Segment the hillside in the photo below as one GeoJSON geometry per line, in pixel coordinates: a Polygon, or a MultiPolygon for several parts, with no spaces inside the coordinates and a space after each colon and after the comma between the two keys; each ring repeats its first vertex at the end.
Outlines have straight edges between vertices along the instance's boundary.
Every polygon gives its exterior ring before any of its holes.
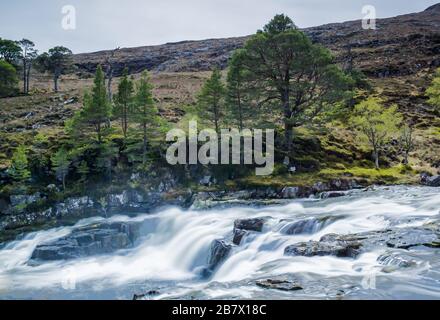
{"type": "MultiPolygon", "coordinates": [[[[391,103],[397,103],[408,119],[418,126],[419,146],[415,156],[421,166],[437,166],[440,161],[438,119],[427,105],[424,93],[434,69],[440,65],[440,3],[422,12],[378,20],[377,25],[378,29],[366,31],[361,28],[361,21],[354,21],[331,24],[310,28],[304,30],[314,41],[327,47],[333,52],[338,62],[342,65],[352,64],[368,76],[376,91],[391,103]]],[[[114,60],[116,77],[127,66],[131,74],[136,74],[145,69],[152,71],[155,88],[155,98],[161,114],[171,121],[176,122],[184,115],[184,106],[194,104],[196,95],[211,69],[215,66],[225,68],[232,52],[243,45],[248,37],[191,41],[135,48],[124,48],[117,51],[114,60]]],[[[63,77],[60,84],[62,92],[58,94],[51,93],[51,77],[38,74],[32,80],[33,94],[28,97],[9,98],[0,100],[0,129],[2,133],[0,139],[0,167],[4,168],[8,166],[12,152],[18,144],[31,141],[37,132],[43,132],[55,141],[59,141],[64,123],[80,106],[83,93],[92,83],[91,77],[97,65],[104,63],[110,51],[74,55],[74,59],[77,69],[75,73],[63,77]]],[[[117,78],[112,85],[116,90],[117,78]]]]}

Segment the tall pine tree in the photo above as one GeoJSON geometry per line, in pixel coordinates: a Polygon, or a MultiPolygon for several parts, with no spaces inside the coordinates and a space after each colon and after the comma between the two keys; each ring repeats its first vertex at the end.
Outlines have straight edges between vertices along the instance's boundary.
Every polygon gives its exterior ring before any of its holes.
{"type": "Polygon", "coordinates": [[[133,83],[128,77],[128,70],[124,68],[124,73],[122,78],[118,86],[118,92],[116,97],[115,110],[115,115],[120,119],[121,123],[121,127],[125,138],[127,137],[128,126],[130,115],[131,107],[133,100],[133,83]]]}
{"type": "Polygon", "coordinates": [[[220,133],[220,124],[222,117],[224,114],[223,106],[224,108],[224,102],[225,88],[221,78],[221,74],[219,70],[215,69],[212,74],[210,78],[205,83],[198,97],[198,104],[197,108],[198,112],[200,118],[214,124],[216,133],[220,133]]]}
{"type": "Polygon", "coordinates": [[[102,142],[102,133],[104,125],[107,123],[111,115],[111,105],[107,98],[107,93],[105,85],[104,74],[101,66],[98,66],[94,80],[94,84],[91,95],[87,93],[84,98],[84,105],[79,118],[78,116],[80,122],[85,125],[93,128],[97,136],[98,143],[101,144],[102,142]]]}
{"type": "Polygon", "coordinates": [[[158,110],[154,104],[153,94],[152,91],[153,87],[150,81],[149,74],[145,71],[142,75],[137,85],[137,87],[133,111],[133,120],[139,124],[142,130],[142,135],[143,139],[142,146],[142,163],[144,167],[147,159],[148,137],[152,132],[153,130],[161,125],[161,121],[158,110]]]}

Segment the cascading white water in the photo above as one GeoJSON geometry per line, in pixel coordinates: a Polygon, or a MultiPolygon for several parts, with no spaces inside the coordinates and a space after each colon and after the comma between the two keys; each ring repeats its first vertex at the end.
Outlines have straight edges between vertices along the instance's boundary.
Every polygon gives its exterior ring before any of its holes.
{"type": "MultiPolygon", "coordinates": [[[[253,286],[253,280],[291,274],[313,283],[307,291],[299,294],[270,292],[272,298],[319,298],[326,295],[321,291],[347,287],[347,283],[352,287],[361,286],[360,280],[378,268],[378,257],[388,249],[384,248],[365,253],[356,259],[347,259],[332,257],[284,257],[284,248],[295,243],[319,239],[328,233],[349,234],[384,229],[391,226],[396,227],[419,226],[439,216],[440,202],[439,189],[412,187],[379,188],[375,191],[356,191],[342,198],[321,200],[315,199],[293,201],[284,205],[260,208],[242,207],[204,211],[185,211],[175,208],[169,208],[155,214],[135,217],[115,216],[105,221],[142,222],[141,237],[137,239],[134,247],[111,254],[84,258],[74,260],[36,263],[29,259],[37,246],[67,236],[73,229],[105,220],[101,218],[83,220],[74,227],[65,227],[28,234],[22,239],[6,244],[0,251],[0,298],[131,298],[138,290],[157,289],[162,293],[158,298],[194,296],[201,298],[249,298],[268,297],[262,294],[263,289],[253,286]],[[217,239],[231,241],[234,221],[249,218],[266,218],[263,232],[249,234],[239,246],[234,246],[231,253],[210,279],[201,279],[199,270],[206,265],[212,242],[217,239]],[[290,224],[306,220],[305,231],[287,235],[284,231],[290,224]],[[328,283],[314,289],[314,281],[323,282],[327,278],[328,283]],[[74,281],[75,287],[65,288],[68,281],[74,281]],[[328,217],[336,218],[328,223],[328,217]]],[[[428,279],[440,280],[433,266],[440,265],[440,251],[421,251],[415,258],[422,261],[417,268],[388,274],[381,271],[379,276],[391,289],[385,294],[398,295],[403,287],[409,292],[408,297],[425,296],[440,298],[440,285],[434,286],[428,279]]],[[[385,291],[376,290],[375,297],[379,298],[385,291]]],[[[365,293],[361,290],[357,296],[362,297],[365,293]]]]}

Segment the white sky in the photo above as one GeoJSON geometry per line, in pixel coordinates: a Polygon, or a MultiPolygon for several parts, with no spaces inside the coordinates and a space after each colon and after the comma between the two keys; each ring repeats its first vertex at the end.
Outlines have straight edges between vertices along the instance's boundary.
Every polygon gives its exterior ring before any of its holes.
{"type": "Polygon", "coordinates": [[[259,29],[278,13],[284,13],[290,16],[299,27],[315,26],[327,23],[361,19],[363,5],[372,5],[376,7],[378,17],[389,17],[402,14],[422,11],[440,0],[227,0],[50,0],[0,0],[2,2],[0,14],[0,37],[16,40],[27,38],[34,41],[41,52],[60,44],[70,48],[76,53],[110,49],[117,47],[130,47],[159,44],[170,42],[249,35],[259,29]],[[64,5],[73,5],[76,9],[76,30],[63,30],[61,22],[63,17],[61,10],[64,5]]]}

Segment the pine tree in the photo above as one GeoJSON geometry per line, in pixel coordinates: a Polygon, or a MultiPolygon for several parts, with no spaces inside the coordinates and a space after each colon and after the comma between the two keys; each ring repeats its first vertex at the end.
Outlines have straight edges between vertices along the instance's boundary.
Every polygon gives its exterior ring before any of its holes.
{"type": "Polygon", "coordinates": [[[64,149],[59,149],[51,158],[52,166],[52,170],[53,170],[57,178],[57,179],[61,181],[63,186],[63,190],[67,189],[66,188],[66,182],[65,184],[66,177],[69,172],[70,163],[69,156],[66,150],[64,149]]]}
{"type": "Polygon", "coordinates": [[[104,76],[101,66],[98,66],[94,80],[94,84],[91,95],[86,94],[84,98],[84,105],[80,115],[76,117],[76,121],[82,122],[79,124],[84,124],[92,127],[96,133],[98,142],[100,145],[102,142],[102,133],[104,125],[107,123],[111,115],[111,106],[107,98],[104,76]]]}
{"type": "Polygon", "coordinates": [[[221,74],[219,70],[215,69],[212,74],[210,78],[205,83],[198,97],[198,105],[197,107],[200,118],[214,124],[216,133],[220,133],[220,122],[224,113],[223,107],[224,103],[225,88],[221,78],[221,74]]]}
{"type": "Polygon", "coordinates": [[[248,74],[246,82],[257,94],[259,108],[270,108],[270,112],[284,123],[285,144],[287,151],[293,152],[293,128],[301,126],[312,121],[326,109],[330,108],[333,104],[346,98],[345,94],[352,80],[338,68],[329,50],[313,43],[302,31],[298,30],[290,18],[284,15],[276,15],[264,28],[248,40],[243,49],[243,66],[248,74]]]}
{"type": "Polygon", "coordinates": [[[128,70],[125,68],[123,76],[118,86],[118,92],[116,98],[115,110],[115,114],[121,121],[121,126],[125,139],[127,136],[128,124],[130,116],[131,107],[133,100],[133,83],[128,77],[128,70]]]}
{"type": "Polygon", "coordinates": [[[156,127],[157,128],[160,126],[162,121],[159,115],[158,110],[154,104],[153,94],[152,91],[153,87],[150,81],[149,74],[145,71],[142,75],[141,78],[137,84],[137,87],[133,112],[133,120],[139,124],[142,130],[143,141],[142,144],[142,163],[145,167],[148,145],[148,137],[156,127]]]}
{"type": "Polygon", "coordinates": [[[227,90],[226,101],[227,115],[229,122],[239,125],[238,126],[241,132],[244,129],[245,123],[251,119],[254,121],[256,120],[255,113],[255,108],[252,108],[251,100],[250,89],[246,80],[247,75],[243,64],[244,54],[244,50],[236,50],[231,59],[229,65],[229,69],[227,77],[227,90]]]}
{"type": "Polygon", "coordinates": [[[21,145],[17,149],[13,154],[12,158],[12,162],[11,166],[8,170],[8,172],[15,181],[20,182],[25,181],[29,179],[31,175],[28,164],[28,160],[26,154],[26,150],[25,146],[21,145]]]}

